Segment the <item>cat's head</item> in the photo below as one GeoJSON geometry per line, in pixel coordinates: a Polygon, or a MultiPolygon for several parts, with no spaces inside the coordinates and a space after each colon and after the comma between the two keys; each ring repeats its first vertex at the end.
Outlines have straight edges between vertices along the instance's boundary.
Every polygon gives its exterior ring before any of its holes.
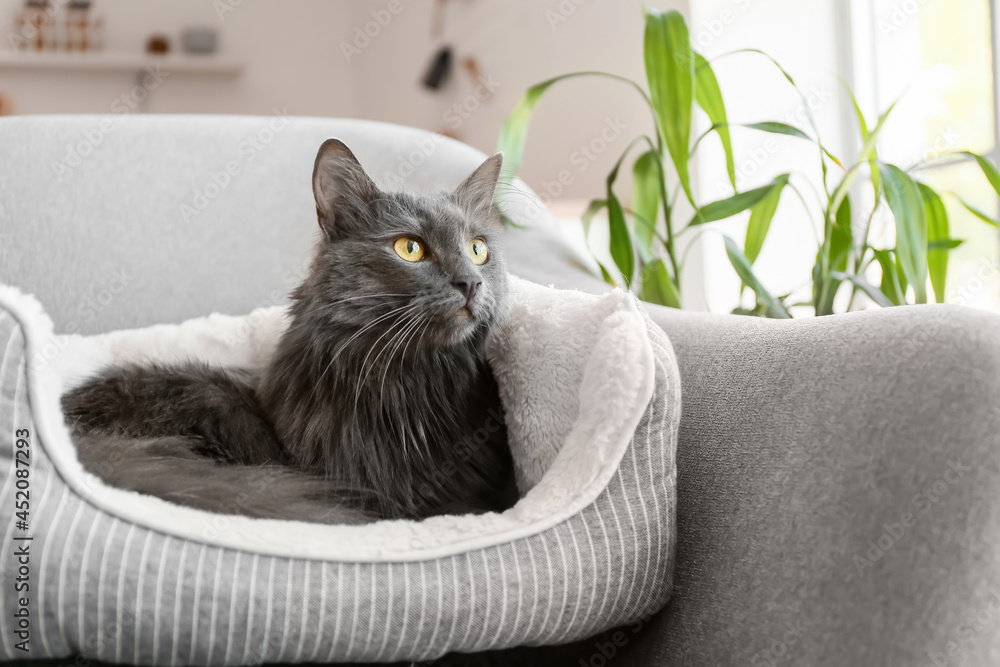
{"type": "Polygon", "coordinates": [[[365,338],[384,335],[383,339],[408,344],[410,349],[446,347],[485,337],[507,310],[507,276],[502,253],[503,220],[493,200],[502,163],[502,154],[491,156],[453,192],[434,196],[382,191],[372,181],[347,146],[337,139],[328,139],[319,149],[313,172],[313,185],[321,234],[311,274],[297,298],[309,297],[310,307],[328,321],[355,327],[367,326],[365,338]]]}

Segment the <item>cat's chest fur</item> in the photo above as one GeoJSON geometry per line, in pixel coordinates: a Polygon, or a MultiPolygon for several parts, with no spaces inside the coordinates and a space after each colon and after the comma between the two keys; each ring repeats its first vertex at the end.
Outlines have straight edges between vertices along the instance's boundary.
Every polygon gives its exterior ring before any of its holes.
{"type": "Polygon", "coordinates": [[[260,384],[260,397],[284,446],[301,467],[320,469],[343,484],[364,505],[389,518],[423,517],[431,513],[460,513],[504,509],[516,500],[511,461],[496,383],[482,356],[482,341],[473,340],[453,348],[406,354],[362,338],[346,344],[353,332],[324,329],[314,323],[293,320],[260,384]]]}

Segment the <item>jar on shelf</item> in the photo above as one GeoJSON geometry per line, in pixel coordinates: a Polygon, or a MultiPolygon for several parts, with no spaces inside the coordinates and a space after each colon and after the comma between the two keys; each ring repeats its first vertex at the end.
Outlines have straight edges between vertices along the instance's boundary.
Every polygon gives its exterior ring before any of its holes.
{"type": "Polygon", "coordinates": [[[89,13],[91,5],[90,0],[70,0],[66,13],[65,23],[66,29],[66,50],[83,52],[91,50],[91,41],[89,33],[90,23],[89,13]]]}

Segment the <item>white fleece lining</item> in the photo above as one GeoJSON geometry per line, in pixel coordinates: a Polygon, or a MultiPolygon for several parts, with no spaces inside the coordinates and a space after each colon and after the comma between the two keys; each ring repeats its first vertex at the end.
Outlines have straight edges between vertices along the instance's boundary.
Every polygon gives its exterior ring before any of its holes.
{"type": "Polygon", "coordinates": [[[284,325],[282,308],[260,309],[243,318],[215,315],[175,325],[163,325],[90,337],[54,335],[52,322],[35,298],[0,284],[0,305],[16,318],[25,332],[29,402],[39,441],[64,481],[85,500],[124,520],[184,539],[266,555],[347,562],[412,562],[454,555],[537,534],[580,512],[606,488],[626,451],[653,392],[655,368],[645,324],[633,296],[618,290],[603,296],[556,290],[511,278],[512,314],[507,331],[489,355],[502,391],[512,449],[519,462],[519,483],[533,486],[516,506],[501,514],[432,517],[423,521],[385,521],[363,526],[326,525],[215,514],[109,486],[82,469],[63,419],[59,398],[65,390],[103,366],[130,360],[197,358],[249,368],[262,365],[284,325]],[[580,377],[578,386],[546,386],[545,394],[559,391],[558,400],[539,406],[544,394],[517,403],[506,363],[514,367],[514,361],[538,378],[580,377]],[[553,345],[533,345],[546,333],[566,339],[589,332],[588,354],[558,357],[558,364],[548,363],[553,345]],[[537,428],[549,406],[576,405],[574,417],[551,429],[537,428]],[[534,458],[526,464],[518,452],[531,452],[534,458]],[[575,357],[578,367],[567,366],[575,357]],[[553,443],[552,433],[563,436],[553,443]]]}

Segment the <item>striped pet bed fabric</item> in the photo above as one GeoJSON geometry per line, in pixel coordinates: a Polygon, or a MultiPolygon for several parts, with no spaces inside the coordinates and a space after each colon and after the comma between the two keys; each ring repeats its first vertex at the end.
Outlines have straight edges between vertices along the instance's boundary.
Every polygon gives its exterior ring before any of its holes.
{"type": "MultiPolygon", "coordinates": [[[[675,537],[675,449],[680,410],[678,372],[669,341],[630,295],[618,291],[602,297],[557,291],[515,280],[513,317],[506,343],[492,352],[524,498],[507,513],[345,527],[221,516],[104,486],[80,468],[59,411],[59,395],[75,381],[102,365],[133,360],[130,344],[149,342],[131,331],[90,338],[53,336],[50,322],[34,299],[0,285],[0,530],[4,531],[0,565],[0,659],[51,658],[77,654],[106,661],[153,665],[234,665],[273,662],[428,660],[453,652],[569,642],[645,617],[663,606],[670,595],[675,537]],[[562,391],[527,386],[536,371],[574,385],[562,391]],[[557,410],[562,400],[573,418],[543,423],[544,410],[557,410]],[[565,343],[573,325],[580,331],[580,347],[565,343]],[[574,368],[564,360],[589,350],[574,368]],[[556,358],[556,370],[541,360],[556,358]]],[[[251,365],[260,362],[247,354],[266,354],[281,314],[264,312],[241,318],[211,317],[200,323],[157,328],[157,359],[191,355],[184,341],[203,338],[208,325],[228,347],[207,355],[223,363],[251,365]]]]}

